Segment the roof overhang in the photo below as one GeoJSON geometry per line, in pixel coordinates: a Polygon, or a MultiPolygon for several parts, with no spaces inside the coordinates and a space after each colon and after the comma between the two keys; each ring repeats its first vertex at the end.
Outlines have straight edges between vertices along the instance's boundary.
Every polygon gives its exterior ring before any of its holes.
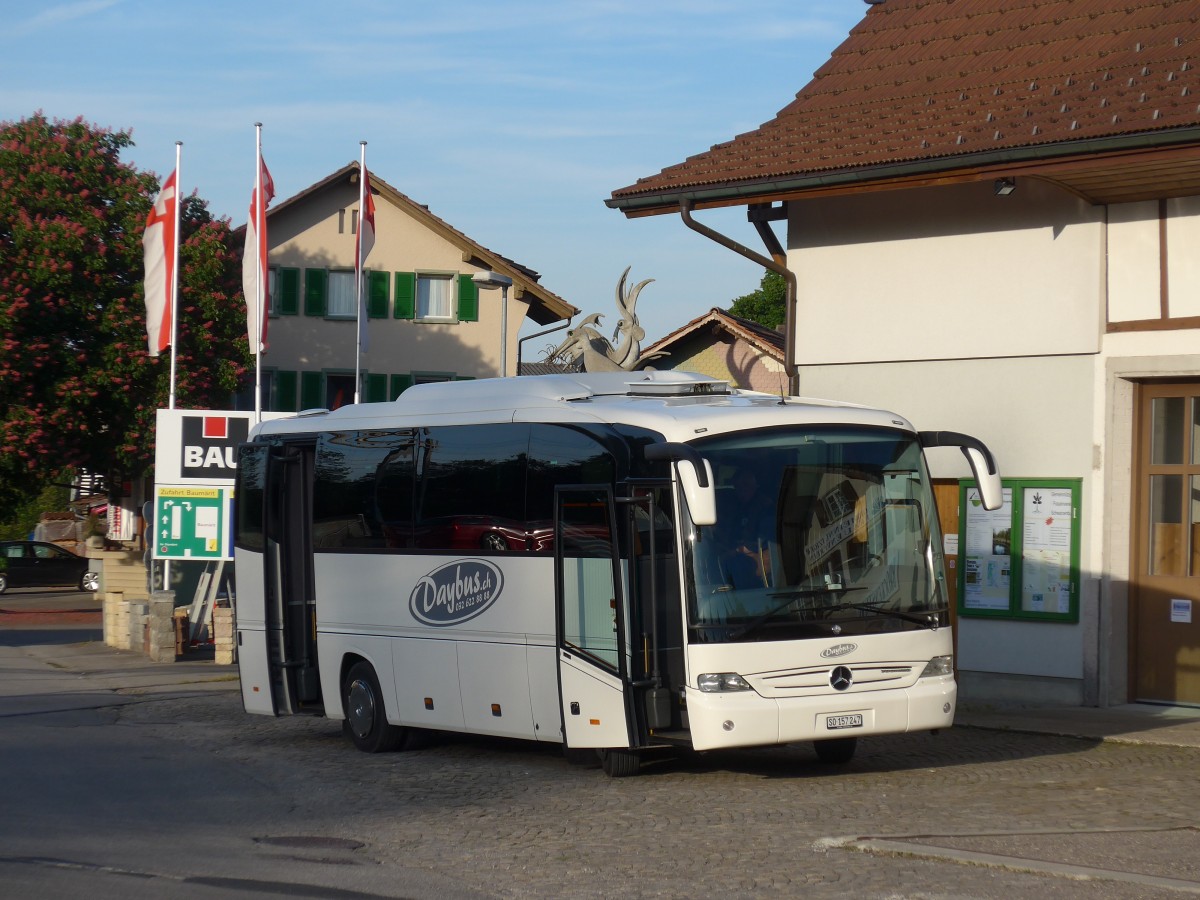
{"type": "Polygon", "coordinates": [[[606,204],[631,218],[677,212],[684,201],[698,209],[768,203],[814,197],[972,182],[1004,177],[1034,177],[1053,182],[1093,204],[1108,204],[1200,194],[1200,126],[1180,129],[973,153],[960,156],[903,161],[881,165],[801,173],[789,176],[687,186],[640,193],[632,191],[607,199],[606,204]]]}

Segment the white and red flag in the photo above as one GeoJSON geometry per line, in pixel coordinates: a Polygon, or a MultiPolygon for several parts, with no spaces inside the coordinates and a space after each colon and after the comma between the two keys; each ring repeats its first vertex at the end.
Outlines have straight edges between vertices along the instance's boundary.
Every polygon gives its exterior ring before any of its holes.
{"type": "Polygon", "coordinates": [[[259,156],[260,171],[252,196],[246,230],[246,239],[243,260],[243,290],[247,307],[247,329],[251,350],[257,353],[260,347],[265,347],[267,338],[267,317],[265,313],[269,308],[267,230],[266,223],[266,210],[274,196],[273,182],[265,163],[259,156]]]}
{"type": "Polygon", "coordinates": [[[172,338],[173,294],[175,283],[175,259],[177,208],[177,172],[173,172],[164,183],[148,217],[143,239],[145,276],[144,285],[149,355],[155,357],[170,346],[172,338]]]}
{"type": "Polygon", "coordinates": [[[356,238],[358,264],[361,269],[375,242],[375,207],[371,190],[368,171],[364,167],[363,172],[361,213],[359,229],[356,238]]]}

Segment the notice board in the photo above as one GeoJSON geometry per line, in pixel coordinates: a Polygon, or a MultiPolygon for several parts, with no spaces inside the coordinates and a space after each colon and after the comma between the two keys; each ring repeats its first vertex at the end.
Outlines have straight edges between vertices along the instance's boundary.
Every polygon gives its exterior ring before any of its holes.
{"type": "Polygon", "coordinates": [[[958,614],[965,616],[997,617],[1078,623],[1080,582],[1080,509],[1081,479],[1003,479],[1003,505],[995,511],[984,510],[975,481],[968,479],[959,482],[960,506],[958,593],[958,614]]]}

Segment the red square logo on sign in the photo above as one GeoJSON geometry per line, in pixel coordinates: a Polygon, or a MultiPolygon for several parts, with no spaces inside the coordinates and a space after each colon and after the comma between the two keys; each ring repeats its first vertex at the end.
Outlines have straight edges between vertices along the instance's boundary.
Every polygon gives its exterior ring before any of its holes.
{"type": "Polygon", "coordinates": [[[202,437],[208,439],[226,439],[228,435],[228,421],[227,417],[205,417],[203,421],[203,426],[202,437]]]}

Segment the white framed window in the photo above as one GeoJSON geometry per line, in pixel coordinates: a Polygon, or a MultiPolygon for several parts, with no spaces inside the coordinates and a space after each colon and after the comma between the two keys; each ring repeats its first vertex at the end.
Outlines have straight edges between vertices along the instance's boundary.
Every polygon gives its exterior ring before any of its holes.
{"type": "Polygon", "coordinates": [[[326,316],[330,318],[355,318],[357,314],[354,270],[330,270],[328,278],[328,301],[326,316]]]}
{"type": "Polygon", "coordinates": [[[416,273],[416,320],[451,322],[455,320],[454,302],[455,276],[448,273],[416,273]]]}

